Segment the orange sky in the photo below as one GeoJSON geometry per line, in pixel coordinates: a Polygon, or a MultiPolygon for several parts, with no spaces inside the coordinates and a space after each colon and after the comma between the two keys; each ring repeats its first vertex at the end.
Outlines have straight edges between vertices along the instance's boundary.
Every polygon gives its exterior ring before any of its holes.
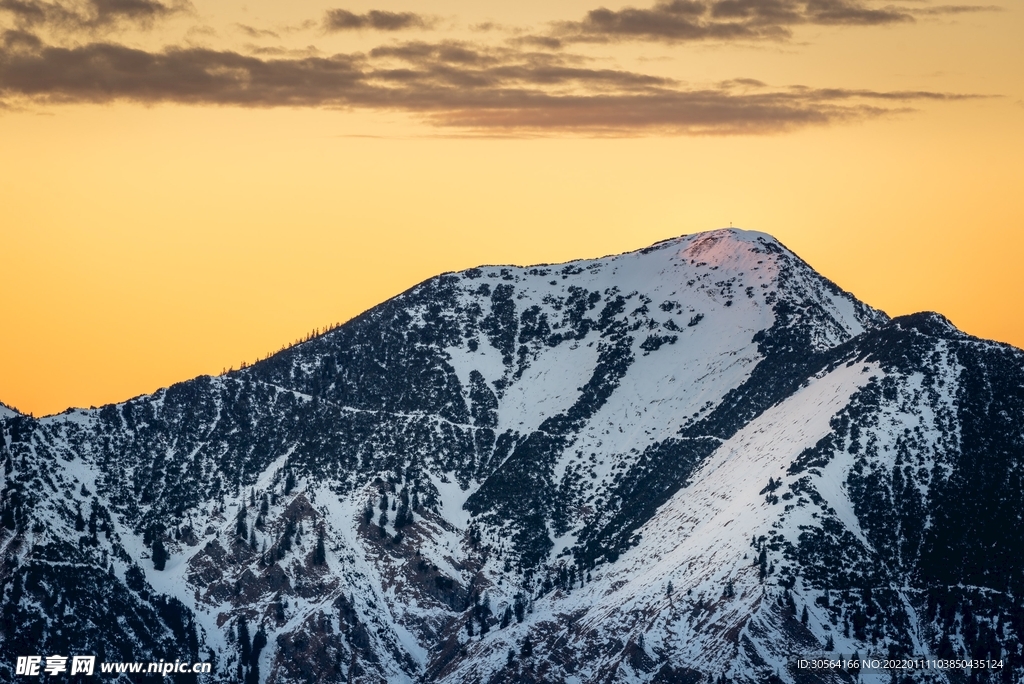
{"type": "Polygon", "coordinates": [[[1024,346],[1024,290],[1016,262],[1024,251],[1024,46],[1024,19],[1016,3],[967,11],[935,2],[784,2],[789,14],[769,17],[767,1],[608,5],[608,12],[587,14],[600,3],[320,3],[142,2],[142,15],[108,15],[93,1],[37,3],[37,14],[0,14],[0,293],[0,400],[36,415],[115,401],[260,357],[322,325],[344,320],[431,275],[484,263],[550,262],[631,250],[674,235],[733,225],[772,233],[824,274],[892,316],[929,308],[971,333],[1024,346]]]}

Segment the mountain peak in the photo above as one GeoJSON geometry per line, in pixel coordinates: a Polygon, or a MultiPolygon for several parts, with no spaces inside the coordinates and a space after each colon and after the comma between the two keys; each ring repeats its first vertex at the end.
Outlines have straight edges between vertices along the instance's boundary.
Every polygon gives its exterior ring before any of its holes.
{"type": "Polygon", "coordinates": [[[695,261],[703,262],[713,266],[726,266],[745,267],[763,260],[766,253],[781,253],[785,248],[773,237],[765,233],[734,228],[726,228],[687,236],[680,256],[695,261]],[[762,255],[759,259],[751,256],[762,255]]]}
{"type": "Polygon", "coordinates": [[[644,249],[649,250],[667,246],[684,246],[703,241],[717,242],[721,241],[738,244],[765,244],[772,243],[781,246],[780,242],[771,234],[760,231],[748,230],[732,226],[693,233],[683,234],[659,241],[644,249]]]}
{"type": "Polygon", "coordinates": [[[615,259],[628,256],[638,256],[665,251],[680,260],[712,266],[742,265],[749,254],[777,254],[789,251],[775,238],[767,233],[730,227],[682,235],[657,242],[650,246],[623,254],[606,257],[606,259],[615,259]]]}

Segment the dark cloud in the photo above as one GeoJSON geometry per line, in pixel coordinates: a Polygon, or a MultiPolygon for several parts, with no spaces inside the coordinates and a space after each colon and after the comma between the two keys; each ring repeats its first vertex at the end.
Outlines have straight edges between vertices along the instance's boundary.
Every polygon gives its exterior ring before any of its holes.
{"type": "Polygon", "coordinates": [[[483,48],[456,41],[444,41],[437,43],[433,43],[418,41],[413,41],[400,44],[375,48],[370,52],[370,57],[391,57],[410,62],[423,63],[430,61],[435,62],[479,65],[485,62],[494,63],[499,57],[487,53],[483,48]]]}
{"type": "Polygon", "coordinates": [[[728,41],[780,40],[791,37],[793,28],[800,25],[874,26],[913,22],[916,16],[998,10],[995,6],[974,6],[948,5],[908,9],[891,5],[879,6],[869,0],[671,0],[657,3],[649,8],[628,7],[618,10],[600,8],[590,11],[582,20],[556,23],[552,36],[564,42],[597,42],[631,40],[646,40],[676,42],[709,40],[728,41]]]}
{"type": "Polygon", "coordinates": [[[167,16],[181,9],[169,6],[155,0],[90,0],[86,5],[92,7],[97,20],[101,23],[113,22],[123,19],[138,22],[146,22],[167,16]]]}
{"type": "Polygon", "coordinates": [[[114,27],[125,24],[147,27],[157,20],[188,9],[189,5],[183,1],[170,6],[157,0],[85,0],[81,2],[48,2],[44,0],[0,0],[0,12],[13,18],[15,26],[23,29],[45,27],[68,31],[94,30],[114,27]]]}
{"type": "Polygon", "coordinates": [[[316,27],[320,24],[316,20],[308,19],[296,25],[287,27],[283,30],[286,32],[307,31],[316,27]]]}
{"type": "Polygon", "coordinates": [[[542,35],[526,35],[514,38],[509,41],[514,44],[519,45],[544,48],[553,50],[563,47],[563,41],[557,37],[542,35]]]}
{"type": "Polygon", "coordinates": [[[430,28],[433,22],[418,14],[410,12],[395,12],[372,10],[364,14],[358,14],[342,9],[331,9],[326,12],[323,24],[325,29],[329,31],[337,31],[367,29],[373,29],[383,31],[394,31],[415,28],[430,28]]]}
{"type": "Polygon", "coordinates": [[[40,51],[44,46],[42,40],[30,32],[18,30],[7,30],[2,35],[2,42],[5,53],[16,54],[23,52],[28,53],[34,53],[40,51]]]}
{"type": "Polygon", "coordinates": [[[759,80],[750,78],[736,78],[720,82],[718,87],[725,88],[731,88],[739,86],[757,88],[763,88],[768,85],[759,80]]]}
{"type": "MultiPolygon", "coordinates": [[[[611,40],[634,39],[676,41],[688,41],[714,39],[725,40],[773,38],[780,38],[789,36],[788,29],[776,24],[762,21],[755,6],[753,13],[747,5],[754,4],[745,0],[722,0],[728,5],[718,10],[724,15],[716,18],[714,5],[686,0],[676,0],[671,2],[660,3],[651,8],[626,8],[615,11],[604,8],[591,10],[581,22],[561,22],[557,32],[565,40],[611,40]],[[744,12],[755,16],[743,16],[744,12]]],[[[774,0],[767,0],[766,5],[775,5],[774,0]]]]}
{"type": "Polygon", "coordinates": [[[246,51],[254,55],[278,57],[287,57],[298,58],[314,56],[318,56],[322,53],[314,46],[310,45],[303,49],[288,48],[280,46],[263,46],[251,44],[245,46],[246,51]]]}
{"type": "Polygon", "coordinates": [[[63,19],[63,9],[59,5],[40,2],[33,0],[0,0],[0,11],[12,15],[18,24],[29,27],[41,24],[48,20],[52,21],[59,10],[63,19]]]}
{"type": "Polygon", "coordinates": [[[827,25],[882,25],[913,21],[913,16],[907,12],[896,9],[887,8],[883,9],[874,9],[859,2],[846,0],[808,0],[805,6],[806,18],[809,23],[827,25]]]}
{"type": "Polygon", "coordinates": [[[260,38],[267,37],[278,38],[280,37],[277,32],[267,29],[260,29],[244,24],[238,23],[234,25],[243,33],[252,38],[260,38]]]}
{"type": "Polygon", "coordinates": [[[0,62],[0,90],[5,96],[16,94],[43,101],[60,102],[106,102],[124,100],[149,103],[168,102],[261,106],[342,104],[347,95],[354,96],[362,86],[363,72],[351,58],[337,57],[329,59],[265,60],[232,52],[195,48],[177,48],[159,52],[149,52],[110,43],[94,43],[72,48],[44,46],[32,51],[5,49],[0,62]]]}
{"type": "Polygon", "coordinates": [[[452,42],[414,42],[378,48],[367,54],[278,58],[199,48],[174,48],[154,53],[102,41],[73,47],[50,46],[25,31],[7,31],[0,44],[0,100],[42,103],[130,101],[149,104],[162,102],[253,107],[332,107],[403,111],[442,127],[457,127],[474,133],[523,135],[550,132],[627,135],[767,133],[865,118],[906,109],[916,101],[967,97],[933,92],[888,92],[800,87],[772,88],[754,79],[735,79],[704,88],[688,88],[674,80],[631,71],[591,68],[566,56],[452,42]]]}
{"type": "Polygon", "coordinates": [[[915,9],[913,14],[922,16],[943,15],[951,15],[969,13],[987,12],[996,11],[1002,11],[1004,8],[992,5],[944,5],[940,6],[915,9]]]}

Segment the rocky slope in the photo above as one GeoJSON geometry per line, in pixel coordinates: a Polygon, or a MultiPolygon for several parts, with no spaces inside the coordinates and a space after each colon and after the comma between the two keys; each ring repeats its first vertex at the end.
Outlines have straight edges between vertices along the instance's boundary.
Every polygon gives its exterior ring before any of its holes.
{"type": "MultiPolygon", "coordinates": [[[[207,660],[214,663],[212,681],[566,682],[853,681],[844,673],[799,671],[795,659],[812,655],[936,655],[1003,659],[1004,669],[972,676],[1020,682],[1024,605],[1024,352],[964,335],[936,313],[889,319],[824,279],[768,235],[724,229],[670,240],[638,252],[553,266],[487,267],[436,277],[337,328],[243,370],[189,381],[116,405],[36,419],[5,411],[0,489],[1,651],[6,654],[92,653],[107,661],[207,660]]],[[[912,681],[959,681],[960,674],[932,671],[912,674],[912,681]]],[[[0,680],[14,680],[12,655],[0,663],[0,680]]]]}

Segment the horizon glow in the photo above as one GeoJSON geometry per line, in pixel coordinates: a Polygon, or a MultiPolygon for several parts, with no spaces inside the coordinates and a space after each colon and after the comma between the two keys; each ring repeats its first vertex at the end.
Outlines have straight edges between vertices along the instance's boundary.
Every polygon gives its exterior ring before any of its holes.
{"type": "Polygon", "coordinates": [[[484,264],[550,263],[630,251],[670,237],[735,225],[772,234],[826,277],[890,316],[934,309],[967,333],[1024,347],[1024,289],[1016,261],[1024,246],[1024,77],[1024,21],[1020,7],[1008,4],[954,12],[936,1],[899,6],[847,1],[843,15],[815,15],[800,1],[789,24],[737,19],[724,29],[707,12],[690,27],[660,5],[632,3],[595,13],[601,3],[482,5],[459,2],[374,4],[197,2],[189,6],[145,0],[149,15],[33,19],[0,11],[0,207],[4,332],[0,346],[0,401],[36,415],[119,401],[183,380],[256,361],[315,330],[351,318],[430,276],[484,264]],[[150,66],[96,71],[128,54],[150,66]]]}

